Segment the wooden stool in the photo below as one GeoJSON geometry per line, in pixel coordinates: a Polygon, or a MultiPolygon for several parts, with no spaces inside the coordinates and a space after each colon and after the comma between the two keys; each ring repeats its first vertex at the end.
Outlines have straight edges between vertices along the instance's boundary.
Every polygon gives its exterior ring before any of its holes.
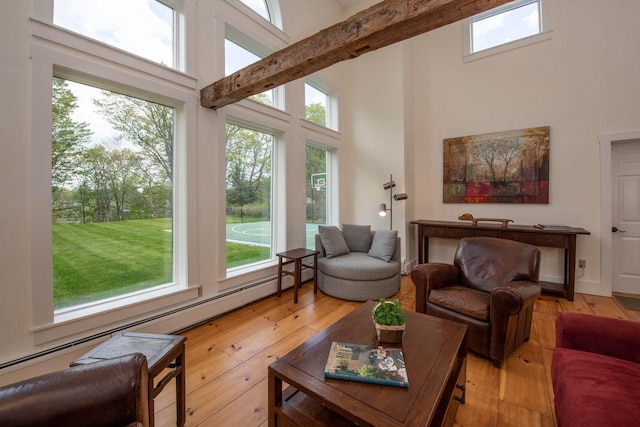
{"type": "Polygon", "coordinates": [[[154,427],[154,399],[172,378],[176,378],[176,393],[177,427],[183,427],[186,420],[184,352],[186,337],[174,335],[162,335],[127,332],[121,334],[114,337],[72,362],[71,366],[94,363],[101,360],[113,358],[133,353],[141,353],[146,355],[149,372],[149,413],[150,426],[154,427]],[[154,378],[168,368],[171,370],[154,386],[154,378]]]}
{"type": "Polygon", "coordinates": [[[279,257],[278,272],[278,289],[277,294],[280,298],[282,287],[282,274],[294,276],[294,303],[298,303],[298,290],[301,285],[301,274],[302,270],[308,268],[313,269],[314,287],[314,294],[317,294],[317,284],[316,280],[317,272],[317,257],[320,251],[311,250],[303,248],[299,248],[275,254],[279,257]],[[294,269],[293,271],[283,270],[283,266],[291,263],[295,263],[294,269]],[[313,256],[313,265],[304,264],[302,259],[313,256]]]}

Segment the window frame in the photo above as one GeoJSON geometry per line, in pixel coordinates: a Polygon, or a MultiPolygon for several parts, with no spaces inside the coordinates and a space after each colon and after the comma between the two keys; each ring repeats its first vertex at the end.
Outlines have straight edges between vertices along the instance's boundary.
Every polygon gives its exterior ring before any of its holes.
{"type": "MultiPolygon", "coordinates": [[[[162,67],[184,73],[193,72],[195,69],[195,43],[189,43],[190,40],[195,40],[195,29],[193,25],[187,25],[187,22],[194,22],[195,18],[195,6],[192,2],[185,0],[155,0],[158,2],[174,10],[173,28],[174,36],[173,52],[174,62],[173,66],[164,66],[162,67]]],[[[98,44],[126,53],[131,56],[158,65],[159,63],[93,38],[53,24],[53,12],[55,0],[39,0],[34,2],[33,10],[34,17],[53,26],[92,41],[98,44]]]]}
{"type": "MultiPolygon", "coordinates": [[[[331,84],[316,75],[311,75],[304,78],[304,83],[312,87],[326,96],[326,107],[325,128],[338,132],[339,130],[339,107],[338,90],[331,84]]],[[[304,88],[303,91],[303,107],[302,116],[307,123],[312,123],[318,126],[322,127],[322,126],[306,119],[306,98],[304,88]]]]}
{"type": "Polygon", "coordinates": [[[530,45],[551,39],[553,34],[551,19],[550,1],[546,0],[516,0],[469,18],[464,19],[462,24],[463,32],[463,60],[465,63],[522,47],[530,45]],[[501,44],[476,52],[472,52],[473,24],[476,20],[498,15],[535,2],[538,3],[540,32],[536,34],[501,44]]]}
{"type": "Polygon", "coordinates": [[[271,21],[267,20],[261,15],[251,8],[239,0],[223,0],[229,5],[241,12],[253,21],[282,39],[288,42],[288,36],[283,31],[283,25],[281,12],[279,2],[278,0],[265,0],[270,14],[271,21]]]}
{"type": "MultiPolygon", "coordinates": [[[[287,164],[287,148],[291,143],[290,116],[279,110],[254,101],[244,100],[219,110],[217,118],[218,128],[218,141],[225,141],[225,144],[218,144],[217,151],[218,178],[221,183],[225,182],[226,167],[226,148],[225,124],[230,123],[250,129],[267,133],[273,136],[271,175],[271,224],[272,230],[271,253],[270,259],[228,269],[226,267],[226,218],[222,214],[218,219],[217,227],[220,238],[217,261],[220,273],[225,275],[218,279],[219,291],[223,291],[240,286],[245,283],[265,280],[265,268],[271,268],[277,266],[275,254],[286,247],[286,215],[278,215],[278,212],[286,212],[287,206],[286,170],[287,164]]],[[[226,192],[222,184],[222,190],[218,192],[217,201],[217,206],[226,206],[226,192]]]]}
{"type": "MultiPolygon", "coordinates": [[[[300,137],[306,157],[306,146],[311,145],[324,148],[327,150],[326,168],[328,185],[326,198],[326,225],[340,225],[339,195],[340,155],[343,146],[341,134],[328,128],[324,128],[303,118],[301,121],[301,132],[300,137]]],[[[305,197],[304,221],[306,224],[306,199],[305,197]]],[[[301,178],[306,179],[306,168],[304,168],[304,174],[301,178]]]]}
{"type": "Polygon", "coordinates": [[[32,294],[34,342],[40,344],[102,328],[107,325],[195,298],[199,295],[199,287],[189,282],[196,275],[193,263],[188,262],[188,252],[195,252],[195,239],[188,237],[194,232],[196,213],[194,192],[195,172],[186,167],[187,162],[195,162],[195,130],[198,98],[196,94],[197,82],[176,71],[154,63],[48,23],[34,20],[30,52],[32,59],[32,107],[31,140],[32,190],[31,196],[32,214],[32,294]],[[52,80],[54,75],[101,88],[139,97],[173,107],[176,113],[174,159],[174,282],[125,295],[65,309],[54,310],[51,207],[51,160],[52,80]],[[96,51],[106,51],[108,60],[96,55],[96,51]],[[153,73],[164,78],[147,79],[147,73],[153,73]],[[128,64],[137,64],[137,70],[131,70],[128,64]]]}
{"type": "MultiPolygon", "coordinates": [[[[270,253],[267,259],[235,267],[228,267],[226,264],[226,249],[224,263],[227,277],[235,276],[244,272],[254,270],[263,266],[272,264],[275,259],[276,247],[275,243],[276,237],[276,228],[274,222],[276,210],[276,205],[277,195],[276,186],[279,181],[275,173],[278,169],[278,163],[276,153],[278,152],[279,140],[278,136],[283,134],[279,131],[274,131],[274,129],[231,116],[227,116],[225,122],[225,130],[227,124],[237,126],[252,131],[270,135],[272,137],[271,156],[271,174],[270,179],[271,183],[270,192],[270,224],[271,230],[270,253]]],[[[224,205],[226,209],[226,187],[225,185],[224,194],[225,201],[224,205]]],[[[226,219],[225,222],[225,246],[226,248],[226,219]]],[[[225,136],[225,154],[227,141],[225,136]]],[[[227,172],[225,167],[225,178],[227,172]]]]}
{"type": "MultiPolygon", "coordinates": [[[[332,143],[328,145],[329,140],[318,135],[313,135],[313,139],[309,139],[312,134],[307,134],[304,140],[305,152],[305,161],[306,159],[306,150],[309,146],[324,149],[326,154],[326,174],[327,184],[325,189],[326,193],[325,200],[325,224],[339,224],[338,218],[338,191],[337,187],[338,171],[338,150],[336,141],[331,141],[332,143]],[[318,139],[324,140],[324,143],[317,142],[318,139]]],[[[306,236],[306,196],[305,199],[305,229],[304,231],[306,236]]],[[[306,179],[306,166],[305,168],[305,181],[306,179]]]]}

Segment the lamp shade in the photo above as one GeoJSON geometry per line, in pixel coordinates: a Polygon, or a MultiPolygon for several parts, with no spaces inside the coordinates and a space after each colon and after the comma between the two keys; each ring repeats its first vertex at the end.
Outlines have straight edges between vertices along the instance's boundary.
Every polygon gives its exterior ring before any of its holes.
{"type": "Polygon", "coordinates": [[[383,203],[379,205],[379,216],[383,217],[387,215],[387,209],[386,204],[383,203]]]}
{"type": "Polygon", "coordinates": [[[399,193],[393,196],[393,197],[395,201],[404,200],[408,198],[408,195],[405,193],[399,193]]]}
{"type": "Polygon", "coordinates": [[[383,184],[383,188],[386,190],[391,188],[394,187],[395,187],[395,181],[393,180],[391,180],[383,184]]]}

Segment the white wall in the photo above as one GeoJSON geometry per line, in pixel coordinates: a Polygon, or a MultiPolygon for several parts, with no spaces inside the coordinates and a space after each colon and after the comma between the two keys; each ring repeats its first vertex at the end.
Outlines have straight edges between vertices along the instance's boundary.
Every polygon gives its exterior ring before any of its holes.
{"type": "MultiPolygon", "coordinates": [[[[635,0],[616,0],[608,2],[569,0],[548,0],[545,4],[551,8],[553,37],[549,40],[468,63],[462,61],[462,23],[455,23],[414,39],[415,152],[415,183],[418,193],[414,216],[423,219],[453,220],[466,211],[478,217],[507,217],[519,224],[563,223],[590,230],[591,236],[578,236],[577,258],[588,260],[585,274],[576,281],[576,291],[609,295],[610,283],[600,283],[600,255],[599,156],[598,133],[636,129],[640,127],[640,111],[637,107],[640,96],[640,28],[637,24],[640,18],[640,4],[635,0]],[[442,142],[445,138],[540,126],[551,126],[550,159],[550,201],[548,205],[486,204],[482,205],[442,204],[442,142]]],[[[544,250],[541,275],[559,282],[562,276],[562,257],[557,250],[544,250]]],[[[439,240],[432,246],[431,259],[444,262],[452,260],[455,241],[439,240]]]]}

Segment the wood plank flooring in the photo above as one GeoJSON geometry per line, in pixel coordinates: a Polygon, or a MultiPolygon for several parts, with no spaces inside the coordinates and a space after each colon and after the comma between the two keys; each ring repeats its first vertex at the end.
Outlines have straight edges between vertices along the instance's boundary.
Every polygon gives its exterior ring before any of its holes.
{"type": "MultiPolygon", "coordinates": [[[[320,293],[313,295],[313,282],[302,285],[298,304],[292,304],[293,293],[291,289],[283,292],[282,297],[272,296],[231,312],[180,334],[186,336],[186,385],[187,427],[219,426],[246,427],[267,425],[267,367],[274,361],[356,308],[361,303],[339,300],[320,293]]],[[[555,427],[550,370],[552,352],[555,345],[555,316],[562,311],[575,311],[640,321],[640,312],[628,311],[614,298],[577,294],[574,301],[544,295],[536,302],[531,338],[506,360],[502,369],[497,369],[488,361],[469,353],[467,364],[467,402],[460,406],[456,418],[456,427],[555,427]]],[[[156,399],[156,427],[170,427],[176,425],[174,381],[156,399]]],[[[415,310],[415,288],[408,277],[403,277],[401,289],[397,295],[406,310],[415,310]]]]}

